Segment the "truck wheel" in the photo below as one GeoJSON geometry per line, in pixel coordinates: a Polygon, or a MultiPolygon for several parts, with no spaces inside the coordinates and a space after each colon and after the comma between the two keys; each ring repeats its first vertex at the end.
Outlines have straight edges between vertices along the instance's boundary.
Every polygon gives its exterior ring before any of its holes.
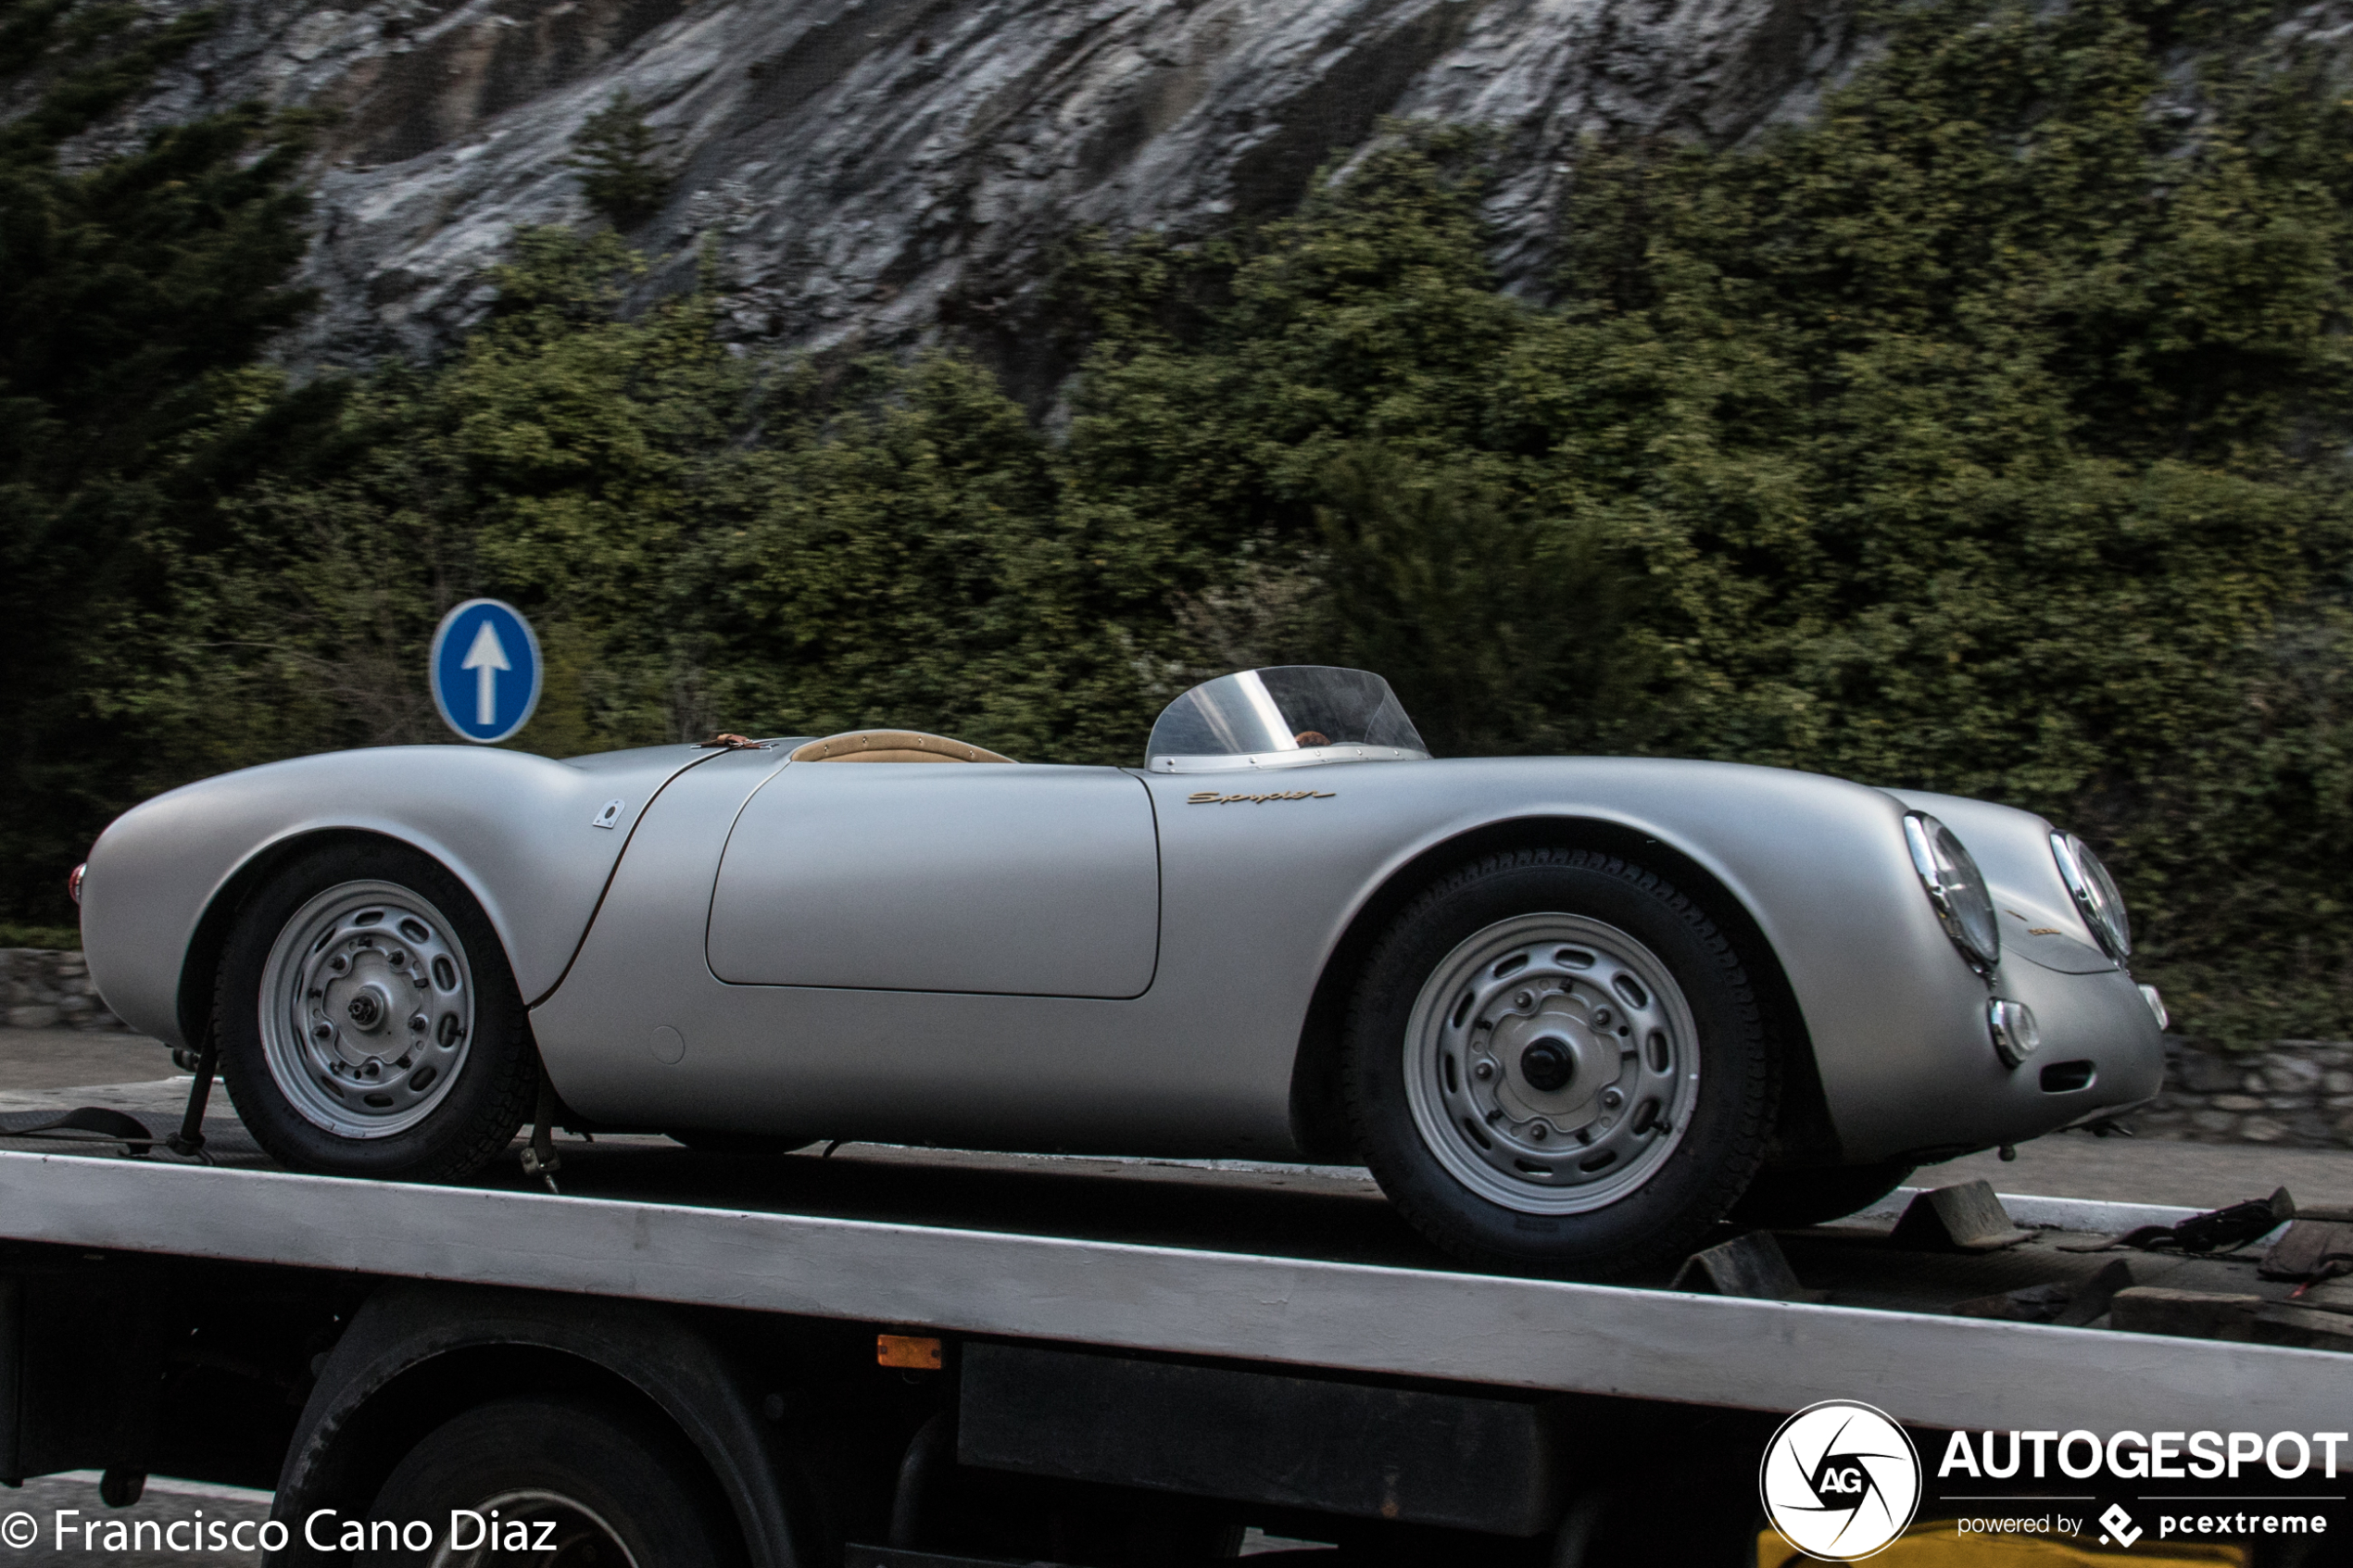
{"type": "Polygon", "coordinates": [[[546,1397],[518,1397],[493,1401],[459,1415],[426,1436],[393,1470],[371,1508],[371,1519],[404,1527],[422,1521],[432,1526],[431,1547],[385,1555],[384,1561],[443,1564],[594,1563],[602,1568],[712,1568],[739,1562],[734,1526],[715,1485],[682,1441],[588,1401],[546,1397]]]}
{"type": "Polygon", "coordinates": [[[1760,1171],[1730,1215],[1735,1223],[1768,1228],[1790,1228],[1821,1223],[1855,1213],[1896,1189],[1917,1168],[1906,1162],[1855,1166],[1760,1171]]]}
{"type": "Polygon", "coordinates": [[[524,1009],[500,943],[472,896],[443,867],[407,847],[377,842],[335,844],[299,858],[269,881],[240,911],[217,973],[215,1023],[225,1083],[245,1126],[264,1150],[293,1169],[393,1179],[449,1180],[472,1173],[507,1147],[533,1101],[538,1073],[524,1009]]]}
{"type": "Polygon", "coordinates": [[[1493,856],[1451,873],[1412,902],[1373,949],[1344,1034],[1342,1083],[1353,1133],[1375,1176],[1399,1210],[1438,1247],[1481,1266],[1607,1278],[1668,1264],[1692,1251],[1746,1188],[1764,1154],[1778,1089],[1778,1058],[1747,975],[1724,934],[1666,880],[1635,863],[1598,853],[1547,848],[1493,856]]]}

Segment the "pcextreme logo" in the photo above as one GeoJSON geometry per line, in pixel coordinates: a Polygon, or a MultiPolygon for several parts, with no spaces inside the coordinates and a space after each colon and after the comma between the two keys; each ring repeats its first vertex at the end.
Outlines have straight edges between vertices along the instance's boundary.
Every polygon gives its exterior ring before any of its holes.
{"type": "Polygon", "coordinates": [[[1864,1403],[1828,1399],[1800,1411],[1784,1422],[1768,1442],[1759,1472],[1760,1497],[1770,1524],[1800,1552],[1824,1562],[1851,1562],[1874,1555],[1897,1538],[1911,1524],[1921,1497],[1921,1462],[1908,1435],[1884,1412],[1864,1403]]]}

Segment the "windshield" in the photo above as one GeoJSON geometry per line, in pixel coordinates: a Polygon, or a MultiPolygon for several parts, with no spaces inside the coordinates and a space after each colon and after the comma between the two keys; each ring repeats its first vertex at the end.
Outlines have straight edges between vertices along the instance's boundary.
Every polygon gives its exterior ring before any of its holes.
{"type": "Polygon", "coordinates": [[[1427,758],[1424,743],[1384,678],[1366,671],[1322,666],[1287,666],[1242,671],[1199,684],[1172,702],[1158,718],[1149,740],[1147,768],[1157,772],[1202,771],[1298,766],[1322,762],[1427,758]]]}

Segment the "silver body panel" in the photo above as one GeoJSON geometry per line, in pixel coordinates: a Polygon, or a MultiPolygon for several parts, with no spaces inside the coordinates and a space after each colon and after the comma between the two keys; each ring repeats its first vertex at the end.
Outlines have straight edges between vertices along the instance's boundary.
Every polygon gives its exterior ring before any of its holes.
{"type": "Polygon", "coordinates": [[[1984,803],[1919,797],[1971,847],[2005,910],[2006,961],[1988,982],[1966,965],[1936,921],[1905,849],[1897,796],[1823,776],[1729,764],[1637,759],[1520,759],[1371,762],[1293,770],[1265,780],[1002,765],[786,763],[784,751],[653,751],[581,764],[432,746],[310,759],[194,785],[126,814],[94,852],[85,922],[94,976],[119,1014],[169,1038],[187,934],[234,870],[270,844],[327,823],[391,834],[443,859],[480,897],[515,960],[547,1068],[570,1106],[598,1122],[991,1148],[1184,1155],[1291,1155],[1291,1084],[1315,988],[1358,912],[1407,864],[1467,833],[1506,822],[1602,823],[1673,847],[1745,908],[1781,964],[1811,1039],[1831,1120],[1850,1160],[2019,1141],[2146,1099],[2162,1073],[2158,1030],[2128,973],[2099,953],[2059,883],[2041,818],[1984,803]],[[1992,1050],[1983,1013],[1990,994],[2028,1002],[2043,1022],[2044,1051],[2012,1071],[1992,1050]],[[2088,1087],[2047,1094],[2038,1069],[2061,1060],[2093,1064],[2088,1087]],[[587,825],[614,796],[629,801],[619,832],[587,825]]]}
{"type": "Polygon", "coordinates": [[[93,847],[82,895],[82,927],[93,978],[112,1010],[135,1029],[185,1046],[179,1008],[181,968],[202,917],[241,868],[277,847],[319,832],[358,831],[400,839],[439,860],[467,884],[498,931],[525,999],[540,997],[560,978],[645,806],[670,778],[710,754],[686,746],[625,751],[569,762],[468,746],[376,748],[297,759],[203,781],[154,797],[114,822],[93,847]],[[623,802],[607,827],[593,825],[615,797],[623,802]]]}
{"type": "Polygon", "coordinates": [[[886,762],[782,768],[753,795],[729,834],[710,909],[710,968],[727,983],[1108,997],[1138,997],[1150,986],[1156,962],[1159,922],[1158,857],[1151,801],[1140,783],[1113,769],[886,762]]]}
{"type": "MultiPolygon", "coordinates": [[[[993,1231],[0,1152],[0,1235],[27,1241],[607,1296],[892,1324],[927,1332],[1002,1336],[1491,1385],[1786,1411],[1831,1396],[1866,1398],[1901,1421],[1929,1427],[2068,1431],[2095,1410],[2108,1430],[2178,1427],[2189,1411],[2227,1410],[2244,1429],[2316,1432],[2345,1426],[2341,1353],[1837,1306],[1816,1305],[993,1231]]],[[[2186,1210],[2004,1198],[2014,1220],[2108,1232],[2181,1219],[2186,1210]]]]}

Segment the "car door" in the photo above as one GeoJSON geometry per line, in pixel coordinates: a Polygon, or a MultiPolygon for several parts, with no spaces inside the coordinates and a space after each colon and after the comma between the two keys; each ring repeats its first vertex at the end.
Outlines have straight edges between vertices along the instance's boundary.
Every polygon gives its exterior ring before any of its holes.
{"type": "Polygon", "coordinates": [[[705,947],[712,973],[730,985],[1110,998],[1137,997],[1151,985],[1159,951],[1160,879],[1152,803],[1141,779],[1114,769],[1001,764],[799,761],[784,767],[749,800],[730,834],[715,880],[705,947]]]}

